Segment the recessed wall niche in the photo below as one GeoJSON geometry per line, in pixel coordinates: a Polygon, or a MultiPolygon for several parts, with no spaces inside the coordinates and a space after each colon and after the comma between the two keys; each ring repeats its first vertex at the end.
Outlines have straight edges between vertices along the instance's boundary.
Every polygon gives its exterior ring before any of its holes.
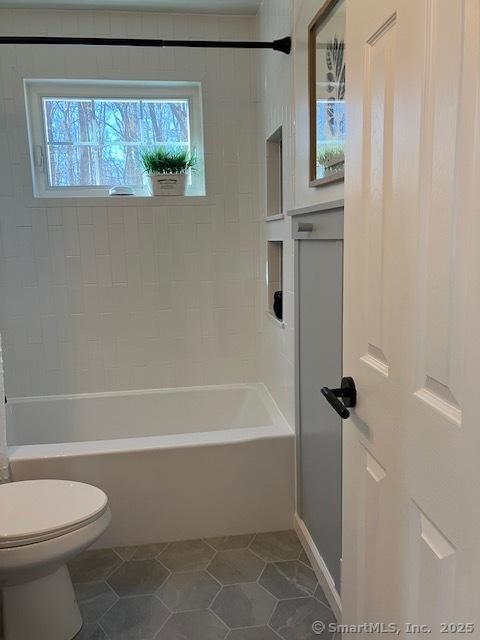
{"type": "Polygon", "coordinates": [[[282,127],[279,127],[266,141],[266,178],[267,182],[266,186],[267,204],[266,202],[267,209],[266,214],[267,218],[273,216],[280,216],[283,212],[283,191],[282,187],[283,181],[283,160],[282,127]]]}
{"type": "Polygon", "coordinates": [[[283,320],[283,242],[278,240],[269,240],[267,243],[267,266],[268,312],[281,323],[283,320]]]}

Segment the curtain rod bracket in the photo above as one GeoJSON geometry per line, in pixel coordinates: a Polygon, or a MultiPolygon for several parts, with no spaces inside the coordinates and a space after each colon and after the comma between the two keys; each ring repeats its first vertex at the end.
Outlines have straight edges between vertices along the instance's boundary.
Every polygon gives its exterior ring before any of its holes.
{"type": "Polygon", "coordinates": [[[284,53],[288,55],[291,53],[292,44],[292,40],[290,36],[281,39],[273,40],[273,49],[284,53]]]}

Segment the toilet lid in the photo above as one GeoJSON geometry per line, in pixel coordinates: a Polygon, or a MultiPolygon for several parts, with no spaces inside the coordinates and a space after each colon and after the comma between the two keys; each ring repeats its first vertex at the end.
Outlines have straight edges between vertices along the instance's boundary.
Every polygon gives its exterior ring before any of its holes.
{"type": "Polygon", "coordinates": [[[15,547],[53,538],[77,529],[100,517],[107,508],[108,499],[103,491],[93,486],[84,483],[61,480],[32,480],[7,483],[0,485],[0,548],[15,547]]]}

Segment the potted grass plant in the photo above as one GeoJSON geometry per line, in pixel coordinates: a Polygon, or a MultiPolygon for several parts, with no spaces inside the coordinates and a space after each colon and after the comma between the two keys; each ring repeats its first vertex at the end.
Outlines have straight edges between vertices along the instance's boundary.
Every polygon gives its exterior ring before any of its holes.
{"type": "Polygon", "coordinates": [[[317,165],[322,167],[326,176],[339,171],[343,171],[344,167],[344,150],[342,146],[337,145],[325,147],[317,152],[317,165]]]}
{"type": "Polygon", "coordinates": [[[174,151],[163,147],[158,147],[152,150],[143,151],[141,158],[144,169],[149,179],[151,194],[155,196],[172,196],[185,195],[188,175],[191,170],[194,170],[196,163],[196,156],[187,150],[174,151]]]}

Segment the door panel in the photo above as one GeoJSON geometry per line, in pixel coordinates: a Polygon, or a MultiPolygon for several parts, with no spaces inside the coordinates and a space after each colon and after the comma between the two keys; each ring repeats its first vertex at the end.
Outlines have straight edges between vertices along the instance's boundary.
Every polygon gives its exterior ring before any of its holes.
{"type": "Polygon", "coordinates": [[[363,497],[362,520],[359,524],[364,531],[363,550],[364,565],[362,569],[362,575],[372,575],[376,577],[368,583],[363,591],[363,610],[369,619],[375,620],[381,604],[382,595],[378,588],[380,583],[381,557],[379,550],[385,546],[385,539],[381,519],[383,508],[383,504],[388,497],[388,481],[386,471],[382,466],[365,448],[361,446],[362,465],[364,470],[362,481],[364,493],[363,497]]]}
{"type": "MultiPolygon", "coordinates": [[[[480,512],[479,430],[476,407],[480,374],[480,277],[480,160],[479,88],[480,70],[480,0],[347,0],[347,109],[349,128],[346,155],[344,319],[344,375],[354,376],[359,402],[344,425],[343,552],[342,589],[344,622],[391,622],[429,624],[432,638],[458,637],[458,633],[441,633],[440,623],[479,622],[480,512]]],[[[478,625],[472,637],[480,637],[478,625]]]]}
{"type": "Polygon", "coordinates": [[[395,158],[399,124],[396,97],[398,78],[399,44],[404,36],[399,31],[399,16],[396,2],[368,0],[347,5],[347,108],[349,132],[346,151],[347,173],[345,185],[349,214],[345,220],[344,333],[344,353],[343,374],[354,377],[359,394],[357,405],[344,425],[342,609],[344,623],[399,619],[399,577],[402,572],[399,548],[402,519],[400,506],[402,455],[400,433],[401,416],[398,398],[401,388],[403,353],[401,345],[402,331],[401,316],[408,291],[406,273],[400,266],[404,263],[404,244],[394,199],[396,185],[395,158]]]}
{"type": "Polygon", "coordinates": [[[463,315],[454,312],[461,309],[465,291],[462,285],[464,274],[459,269],[458,257],[462,239],[456,232],[461,212],[457,206],[456,177],[456,152],[458,127],[462,98],[460,90],[463,49],[463,19],[464,5],[463,1],[437,0],[436,4],[429,4],[431,28],[426,38],[427,63],[430,72],[426,78],[424,117],[422,125],[422,164],[420,181],[423,203],[419,227],[419,243],[422,248],[417,267],[419,297],[417,307],[418,320],[417,339],[417,383],[416,398],[429,406],[427,410],[434,409],[455,426],[461,426],[460,390],[455,383],[456,374],[461,373],[461,356],[464,346],[463,315]]]}
{"type": "MultiPolygon", "coordinates": [[[[477,398],[480,378],[479,359],[480,293],[477,279],[480,265],[479,188],[480,119],[479,106],[480,52],[480,3],[476,0],[432,0],[427,3],[428,28],[425,40],[426,66],[421,145],[420,186],[415,259],[415,298],[409,312],[408,327],[413,339],[409,349],[405,395],[406,498],[410,504],[409,513],[421,512],[422,540],[433,540],[435,572],[428,582],[431,593],[423,587],[421,574],[417,577],[419,598],[428,599],[425,607],[438,626],[438,621],[476,621],[475,637],[480,637],[478,569],[480,565],[480,506],[479,439],[477,398]],[[450,89],[446,87],[445,77],[451,78],[450,89]]],[[[414,549],[409,549],[409,563],[411,567],[414,549]]]]}
{"type": "Polygon", "coordinates": [[[388,260],[389,245],[392,239],[389,233],[391,210],[388,205],[391,189],[392,128],[393,112],[393,95],[395,43],[396,19],[391,18],[369,39],[366,54],[364,121],[367,143],[363,149],[364,175],[366,198],[366,222],[368,229],[368,245],[366,283],[366,307],[367,311],[365,352],[362,357],[363,361],[387,377],[389,368],[388,357],[388,311],[389,281],[384,269],[388,260]]]}
{"type": "Polygon", "coordinates": [[[409,516],[410,523],[408,601],[406,615],[406,620],[428,625],[430,628],[439,630],[443,621],[455,620],[454,609],[454,603],[456,563],[456,549],[438,528],[419,508],[412,500],[409,516]]]}

